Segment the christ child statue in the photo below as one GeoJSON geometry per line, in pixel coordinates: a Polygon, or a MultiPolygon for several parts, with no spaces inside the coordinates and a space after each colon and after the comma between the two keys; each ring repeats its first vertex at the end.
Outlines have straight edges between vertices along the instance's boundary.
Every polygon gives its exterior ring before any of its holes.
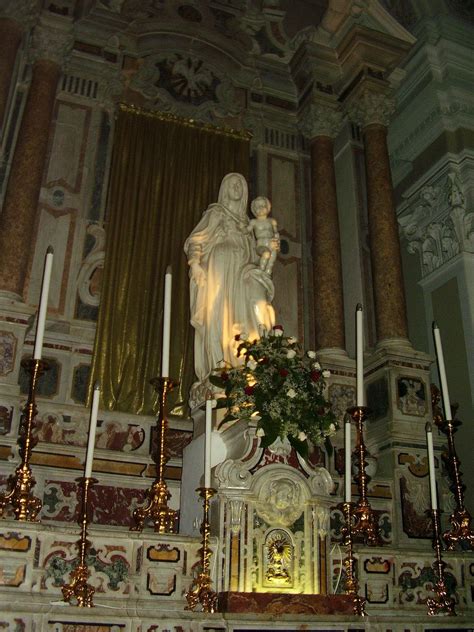
{"type": "Polygon", "coordinates": [[[271,203],[269,199],[263,196],[258,196],[251,203],[251,211],[255,218],[251,220],[248,225],[248,231],[253,233],[256,239],[256,251],[260,258],[259,263],[260,269],[270,275],[271,275],[274,263],[276,259],[277,253],[280,249],[280,237],[278,232],[276,220],[268,217],[271,211],[271,203]]]}

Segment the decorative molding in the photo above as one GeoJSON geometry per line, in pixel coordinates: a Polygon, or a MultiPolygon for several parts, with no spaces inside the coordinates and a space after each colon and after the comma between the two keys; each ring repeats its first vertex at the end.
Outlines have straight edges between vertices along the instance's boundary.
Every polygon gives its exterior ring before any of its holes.
{"type": "Polygon", "coordinates": [[[130,88],[139,92],[158,109],[180,116],[191,116],[195,119],[203,121],[213,120],[215,116],[220,118],[238,115],[242,110],[242,106],[237,101],[233,84],[229,77],[197,56],[186,53],[173,53],[166,52],[148,57],[130,83],[130,88]]]}
{"type": "Polygon", "coordinates": [[[301,133],[305,136],[311,139],[317,136],[327,136],[335,139],[341,128],[343,121],[343,113],[338,109],[319,104],[310,104],[303,112],[299,125],[301,133]]]}
{"type": "Polygon", "coordinates": [[[365,89],[352,102],[348,104],[347,110],[350,120],[363,128],[373,124],[378,124],[387,127],[395,110],[395,99],[383,93],[378,93],[365,89]]]}
{"type": "Polygon", "coordinates": [[[398,220],[401,228],[402,233],[408,242],[408,251],[411,255],[418,251],[423,277],[433,272],[461,252],[474,253],[474,212],[467,210],[461,182],[457,173],[452,171],[448,173],[444,180],[439,184],[425,185],[414,200],[408,207],[408,211],[403,211],[398,220]]]}
{"type": "Polygon", "coordinates": [[[87,228],[87,234],[92,236],[95,240],[94,246],[83,262],[79,273],[77,282],[79,298],[86,305],[98,307],[100,301],[100,288],[94,287],[94,279],[99,268],[103,268],[105,253],[105,232],[103,228],[97,224],[90,224],[87,228]]]}

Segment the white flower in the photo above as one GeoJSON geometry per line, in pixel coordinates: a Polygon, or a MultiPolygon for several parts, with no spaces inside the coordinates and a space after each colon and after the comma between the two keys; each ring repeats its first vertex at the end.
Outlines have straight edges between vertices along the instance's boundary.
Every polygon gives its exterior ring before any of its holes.
{"type": "Polygon", "coordinates": [[[296,344],[297,342],[297,338],[293,337],[289,337],[288,340],[288,344],[296,344]]]}
{"type": "Polygon", "coordinates": [[[331,423],[329,427],[329,432],[331,435],[336,433],[336,427],[334,423],[331,423]]]}
{"type": "Polygon", "coordinates": [[[257,366],[257,362],[254,359],[250,358],[247,362],[247,366],[249,369],[253,371],[257,366]]]}
{"type": "Polygon", "coordinates": [[[294,350],[288,350],[288,351],[286,355],[287,358],[290,359],[294,358],[296,355],[296,351],[294,350]]]}
{"type": "Polygon", "coordinates": [[[279,337],[283,336],[283,331],[280,329],[275,329],[273,332],[274,336],[279,337]]]}
{"type": "Polygon", "coordinates": [[[321,368],[321,366],[319,362],[315,362],[314,364],[313,362],[312,368],[316,370],[320,370],[321,368]]]}
{"type": "Polygon", "coordinates": [[[322,373],[323,377],[326,378],[330,377],[331,373],[330,370],[326,370],[328,369],[322,371],[322,373]]]}
{"type": "Polygon", "coordinates": [[[258,437],[262,437],[265,436],[265,432],[264,432],[263,428],[258,428],[256,432],[256,436],[258,437]]]}
{"type": "Polygon", "coordinates": [[[298,435],[298,440],[301,441],[305,441],[307,439],[307,435],[302,431],[300,431],[298,435]]]}
{"type": "Polygon", "coordinates": [[[296,397],[296,391],[292,388],[290,388],[287,392],[287,396],[290,398],[292,398],[296,397]]]}
{"type": "Polygon", "coordinates": [[[313,359],[317,356],[316,355],[315,351],[309,350],[307,352],[308,357],[312,359],[313,359]]]}

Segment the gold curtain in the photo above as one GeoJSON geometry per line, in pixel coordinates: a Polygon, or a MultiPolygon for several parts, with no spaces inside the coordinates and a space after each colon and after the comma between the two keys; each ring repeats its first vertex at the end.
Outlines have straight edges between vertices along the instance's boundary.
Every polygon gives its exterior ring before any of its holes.
{"type": "Polygon", "coordinates": [[[167,116],[121,106],[115,131],[106,222],[107,239],[101,300],[91,374],[91,383],[100,380],[103,408],[131,413],[154,414],[158,398],[148,380],[160,374],[162,338],[164,278],[166,267],[171,264],[173,273],[170,375],[181,384],[172,394],[171,405],[174,414],[185,414],[189,388],[194,378],[192,349],[193,335],[189,319],[188,267],[183,250],[184,241],[208,205],[216,200],[221,180],[226,173],[235,171],[249,177],[249,143],[242,133],[226,131],[167,116]]]}

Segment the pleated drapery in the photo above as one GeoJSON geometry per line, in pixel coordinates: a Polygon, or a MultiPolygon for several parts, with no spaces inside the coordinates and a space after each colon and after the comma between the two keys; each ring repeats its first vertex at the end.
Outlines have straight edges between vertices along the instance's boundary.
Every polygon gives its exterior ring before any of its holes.
{"type": "Polygon", "coordinates": [[[102,408],[138,414],[156,413],[157,395],[149,381],[160,374],[162,338],[164,278],[166,268],[171,263],[173,276],[170,376],[179,381],[179,387],[171,394],[171,407],[174,414],[185,414],[189,388],[194,379],[192,348],[193,334],[189,319],[189,275],[182,244],[209,204],[216,201],[220,183],[226,172],[239,172],[248,178],[249,166],[249,140],[244,134],[221,130],[170,117],[123,106],[119,113],[115,132],[106,220],[107,239],[101,299],[90,382],[101,381],[102,408]]]}

